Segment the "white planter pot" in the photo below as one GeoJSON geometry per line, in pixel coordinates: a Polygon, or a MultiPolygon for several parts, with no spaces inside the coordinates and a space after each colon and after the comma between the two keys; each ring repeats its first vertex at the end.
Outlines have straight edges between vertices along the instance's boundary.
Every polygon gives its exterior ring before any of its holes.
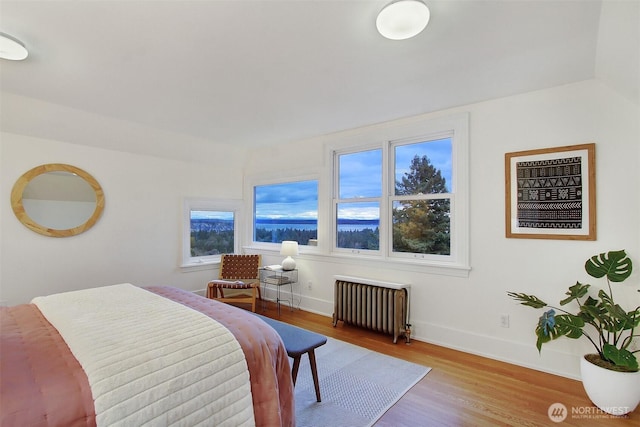
{"type": "Polygon", "coordinates": [[[614,415],[622,415],[634,411],[640,402],[640,371],[629,373],[612,371],[595,365],[588,361],[584,356],[581,360],[581,373],[583,386],[588,396],[593,403],[604,412],[614,415]]]}

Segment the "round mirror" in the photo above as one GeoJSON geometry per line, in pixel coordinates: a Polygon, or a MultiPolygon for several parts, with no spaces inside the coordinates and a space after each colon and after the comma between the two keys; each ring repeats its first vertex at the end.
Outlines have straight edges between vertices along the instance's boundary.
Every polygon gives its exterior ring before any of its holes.
{"type": "Polygon", "coordinates": [[[98,220],[104,209],[104,193],[98,182],[88,173],[81,169],[74,166],[63,164],[46,164],[31,169],[19,178],[13,188],[11,195],[11,204],[16,217],[26,226],[37,233],[52,237],[66,237],[79,234],[91,228],[98,220]]]}

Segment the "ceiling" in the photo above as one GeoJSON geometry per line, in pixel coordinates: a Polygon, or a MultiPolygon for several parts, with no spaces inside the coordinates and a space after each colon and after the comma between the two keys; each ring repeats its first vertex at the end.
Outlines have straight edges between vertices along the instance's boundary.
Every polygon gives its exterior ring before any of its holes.
{"type": "MultiPolygon", "coordinates": [[[[26,44],[31,53],[25,62],[1,61],[0,76],[3,106],[3,129],[12,132],[20,121],[16,114],[8,114],[8,103],[48,106],[49,110],[64,111],[55,121],[32,116],[28,121],[32,130],[73,142],[72,112],[108,119],[112,125],[149,128],[212,143],[254,147],[304,139],[343,130],[534,90],[595,78],[601,1],[499,1],[425,0],[431,10],[431,21],[426,30],[411,40],[387,41],[375,31],[375,17],[388,0],[314,0],[106,1],[92,0],[0,1],[0,31],[16,36],[26,44]]],[[[96,140],[105,139],[110,131],[94,132],[96,140]]]]}

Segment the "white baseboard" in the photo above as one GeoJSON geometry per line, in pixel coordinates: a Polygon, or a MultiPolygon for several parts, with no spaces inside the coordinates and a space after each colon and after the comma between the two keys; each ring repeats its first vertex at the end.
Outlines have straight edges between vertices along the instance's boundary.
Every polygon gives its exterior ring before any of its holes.
{"type": "Polygon", "coordinates": [[[580,356],[547,348],[540,354],[536,349],[533,338],[531,344],[527,345],[494,337],[472,333],[462,330],[458,330],[437,325],[412,321],[412,338],[444,347],[532,369],[573,379],[580,380],[580,356]]]}

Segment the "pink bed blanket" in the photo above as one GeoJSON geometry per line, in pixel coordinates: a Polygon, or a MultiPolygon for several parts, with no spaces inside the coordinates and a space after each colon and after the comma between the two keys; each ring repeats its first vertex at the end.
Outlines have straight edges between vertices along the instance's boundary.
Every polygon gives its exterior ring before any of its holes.
{"type": "MultiPolygon", "coordinates": [[[[0,307],[0,425],[5,426],[29,425],[34,426],[95,426],[95,412],[90,388],[85,373],[57,331],[42,315],[34,304],[25,304],[16,307],[0,307]]],[[[221,323],[234,334],[244,352],[250,374],[252,395],[256,426],[295,426],[295,410],[289,360],[281,339],[273,329],[251,313],[177,288],[165,287],[148,287],[147,290],[204,313],[221,323]]]]}

